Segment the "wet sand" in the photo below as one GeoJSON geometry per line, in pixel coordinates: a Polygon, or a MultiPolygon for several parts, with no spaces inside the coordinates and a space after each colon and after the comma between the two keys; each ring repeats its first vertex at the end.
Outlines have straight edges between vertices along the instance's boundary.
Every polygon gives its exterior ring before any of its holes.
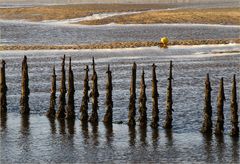
{"type": "MultiPolygon", "coordinates": [[[[0,51],[13,50],[57,50],[78,49],[107,49],[126,48],[130,48],[145,47],[160,46],[159,42],[149,41],[145,41],[147,42],[117,42],[109,43],[101,44],[103,43],[97,44],[89,44],[69,45],[0,45],[0,51]]],[[[201,45],[220,44],[239,43],[240,43],[240,39],[218,40],[212,40],[208,39],[210,40],[185,40],[171,41],[168,46],[177,45],[201,45]]]]}
{"type": "Polygon", "coordinates": [[[17,19],[24,19],[32,21],[54,20],[61,20],[65,19],[78,18],[100,13],[122,12],[135,11],[143,11],[155,9],[161,9],[172,8],[176,6],[177,5],[157,4],[77,4],[75,5],[66,5],[46,6],[30,7],[8,8],[2,8],[0,11],[0,19],[6,19],[10,20],[17,19]]]}
{"type": "Polygon", "coordinates": [[[177,10],[159,11],[151,11],[121,16],[115,16],[102,19],[94,20],[83,21],[79,22],[80,24],[89,25],[99,25],[112,23],[121,24],[147,24],[170,23],[186,23],[209,24],[213,24],[236,25],[240,25],[240,8],[217,8],[213,9],[181,9],[177,10]]]}
{"type": "Polygon", "coordinates": [[[128,12],[143,11],[147,11],[133,14],[112,16],[102,19],[96,19],[77,22],[80,24],[89,25],[99,25],[112,23],[123,24],[147,24],[170,23],[182,23],[215,24],[240,25],[240,7],[230,8],[209,8],[205,9],[197,8],[180,8],[176,5],[164,4],[80,4],[76,5],[66,5],[46,6],[30,7],[8,8],[2,8],[0,11],[0,19],[15,20],[22,20],[35,21],[58,20],[64,20],[69,19],[80,18],[93,15],[93,14],[108,13],[128,12]],[[159,11],[164,8],[166,10],[159,11]]]}

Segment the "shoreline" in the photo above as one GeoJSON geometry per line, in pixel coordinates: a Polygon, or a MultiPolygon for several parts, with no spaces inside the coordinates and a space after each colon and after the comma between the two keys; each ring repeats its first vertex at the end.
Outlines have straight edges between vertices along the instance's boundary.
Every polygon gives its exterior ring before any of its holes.
{"type": "MultiPolygon", "coordinates": [[[[94,44],[89,44],[69,45],[0,45],[0,51],[22,50],[69,50],[94,49],[117,49],[122,48],[120,49],[128,48],[132,48],[147,47],[160,46],[159,42],[150,41],[147,41],[143,42],[114,42],[110,43],[94,44]]],[[[185,45],[189,46],[194,45],[209,45],[228,44],[233,43],[238,44],[240,43],[240,39],[229,39],[223,40],[225,39],[217,40],[212,40],[208,39],[210,40],[181,40],[171,41],[169,42],[169,46],[181,45],[185,45]]]]}
{"type": "Polygon", "coordinates": [[[233,25],[240,25],[240,19],[239,21],[240,14],[240,10],[239,6],[234,8],[218,8],[196,9],[192,9],[190,8],[170,10],[160,11],[146,11],[138,13],[125,15],[118,15],[105,18],[102,19],[88,20],[79,21],[78,24],[85,25],[103,25],[112,23],[125,25],[128,24],[167,24],[172,23],[176,24],[183,23],[202,24],[202,23],[206,24],[210,24],[233,25]]]}
{"type": "Polygon", "coordinates": [[[1,8],[0,13],[0,19],[10,20],[19,19],[23,19],[36,22],[40,21],[51,20],[58,20],[71,19],[90,16],[94,14],[108,13],[117,12],[127,12],[142,11],[146,11],[154,9],[156,10],[161,9],[174,8],[178,5],[168,4],[114,4],[79,4],[73,5],[75,4],[70,4],[68,5],[63,5],[43,6],[39,6],[12,8],[1,8]]]}
{"type": "Polygon", "coordinates": [[[234,7],[210,8],[193,8],[179,7],[178,5],[148,4],[118,4],[120,5],[113,4],[88,4],[90,5],[82,4],[76,5],[70,5],[42,6],[23,8],[25,7],[15,8],[4,8],[0,10],[0,19],[5,20],[24,20],[32,22],[50,22],[52,21],[56,23],[63,21],[76,20],[73,22],[67,22],[67,24],[82,25],[104,25],[113,23],[126,25],[131,24],[163,24],[176,23],[209,24],[236,25],[240,25],[240,9],[238,6],[234,7]]]}

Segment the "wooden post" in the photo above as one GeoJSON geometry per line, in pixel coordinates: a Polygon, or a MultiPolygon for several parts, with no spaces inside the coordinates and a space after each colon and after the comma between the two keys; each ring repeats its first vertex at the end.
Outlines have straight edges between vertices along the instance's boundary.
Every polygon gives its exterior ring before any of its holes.
{"type": "Polygon", "coordinates": [[[29,87],[29,82],[28,71],[27,58],[25,55],[24,58],[22,62],[22,83],[21,92],[20,107],[21,107],[20,112],[22,114],[29,114],[30,110],[29,105],[29,96],[30,92],[29,87]]]}
{"type": "Polygon", "coordinates": [[[66,93],[66,86],[65,81],[66,83],[65,67],[65,54],[64,57],[62,59],[62,67],[61,71],[62,75],[61,79],[60,90],[59,100],[59,104],[58,108],[59,108],[56,114],[56,117],[59,118],[65,118],[65,109],[66,101],[65,97],[66,93]]]}
{"type": "Polygon", "coordinates": [[[156,66],[154,63],[152,66],[152,104],[153,102],[152,109],[152,118],[151,127],[156,128],[158,127],[159,117],[158,101],[159,93],[158,95],[157,85],[158,79],[157,81],[156,74],[156,66]]]}
{"type": "Polygon", "coordinates": [[[140,90],[139,103],[139,107],[140,119],[139,117],[140,125],[141,127],[145,127],[147,123],[147,111],[146,113],[147,109],[146,104],[147,99],[146,94],[146,87],[144,73],[145,75],[144,70],[143,68],[142,73],[140,85],[140,90]]]}
{"type": "Polygon", "coordinates": [[[106,109],[106,114],[105,114],[103,122],[108,124],[108,125],[112,124],[112,110],[113,106],[112,95],[112,74],[110,69],[110,65],[108,65],[108,69],[106,73],[107,73],[107,77],[106,90],[106,103],[105,101],[106,109]]]}
{"type": "Polygon", "coordinates": [[[136,97],[136,72],[137,66],[135,62],[133,63],[132,72],[131,80],[130,89],[130,94],[129,109],[128,120],[128,124],[129,126],[133,126],[137,123],[135,121],[136,109],[135,105],[136,97]]]}
{"type": "Polygon", "coordinates": [[[47,113],[46,114],[47,118],[48,117],[54,118],[56,113],[55,109],[56,101],[56,79],[55,66],[53,66],[52,82],[51,85],[52,85],[51,88],[50,103],[49,109],[47,113]]]}
{"type": "Polygon", "coordinates": [[[98,111],[97,113],[98,107],[98,96],[99,98],[98,85],[97,81],[98,79],[97,74],[95,68],[95,63],[94,58],[92,59],[93,65],[92,63],[93,67],[92,83],[92,90],[90,94],[90,96],[92,99],[92,111],[91,115],[89,119],[89,123],[90,122],[95,124],[96,123],[98,123],[98,111]]]}
{"type": "Polygon", "coordinates": [[[89,100],[88,91],[90,90],[89,83],[88,71],[89,71],[88,67],[86,64],[85,73],[84,84],[83,91],[82,104],[81,102],[80,113],[81,113],[80,120],[83,122],[87,122],[88,120],[88,104],[89,100]]]}
{"type": "Polygon", "coordinates": [[[239,135],[238,119],[238,111],[237,96],[236,78],[235,74],[233,77],[232,85],[232,89],[231,104],[231,124],[232,122],[231,136],[238,137],[239,135]]]}
{"type": "Polygon", "coordinates": [[[211,92],[212,90],[210,81],[209,76],[209,74],[207,74],[205,84],[205,96],[204,113],[204,119],[202,127],[201,132],[207,134],[211,134],[212,132],[212,118],[211,120],[212,114],[211,97],[211,92]]]}
{"type": "Polygon", "coordinates": [[[71,58],[70,56],[69,67],[69,71],[68,86],[68,101],[66,111],[66,118],[69,119],[74,119],[75,117],[75,112],[74,108],[75,110],[74,103],[74,94],[75,90],[74,85],[74,75],[72,69],[71,62],[71,58]]]}
{"type": "Polygon", "coordinates": [[[220,83],[218,95],[217,102],[217,121],[215,129],[215,134],[218,135],[222,135],[224,130],[224,111],[223,113],[224,103],[225,99],[224,88],[223,78],[221,78],[220,83]]]}
{"type": "Polygon", "coordinates": [[[173,64],[172,66],[172,61],[170,61],[170,66],[169,70],[170,70],[169,74],[168,83],[167,93],[166,104],[167,104],[166,107],[166,117],[164,127],[166,129],[171,129],[172,127],[172,110],[173,112],[172,105],[173,104],[172,97],[172,78],[173,80],[172,71],[173,64]]]}
{"type": "Polygon", "coordinates": [[[1,102],[0,106],[1,110],[1,114],[6,113],[7,111],[7,96],[6,98],[7,92],[6,78],[5,71],[5,66],[6,64],[4,60],[1,60],[0,71],[0,102],[1,102]]]}

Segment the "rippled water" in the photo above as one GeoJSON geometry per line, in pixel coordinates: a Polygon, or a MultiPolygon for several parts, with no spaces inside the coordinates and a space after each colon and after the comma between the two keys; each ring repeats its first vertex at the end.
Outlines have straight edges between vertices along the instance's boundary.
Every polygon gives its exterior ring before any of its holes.
{"type": "Polygon", "coordinates": [[[52,45],[59,44],[57,45],[70,44],[76,44],[103,43],[115,42],[128,41],[159,41],[159,38],[163,36],[168,36],[170,40],[174,40],[211,39],[222,39],[237,38],[240,34],[240,27],[238,26],[205,25],[174,24],[149,25],[114,25],[92,26],[67,25],[36,23],[32,23],[12,21],[0,21],[1,36],[0,40],[2,44],[43,44],[52,45]]]}
{"type": "MultiPolygon", "coordinates": [[[[240,73],[240,53],[230,53],[230,51],[239,51],[239,45],[213,46],[174,46],[168,49],[160,49],[156,47],[148,48],[105,50],[82,50],[76,51],[72,50],[64,51],[0,51],[1,58],[5,59],[7,64],[6,69],[8,90],[8,112],[7,119],[1,118],[1,162],[103,162],[112,161],[119,163],[128,161],[135,162],[197,162],[202,161],[220,163],[232,162],[239,163],[239,140],[230,137],[229,132],[231,128],[230,121],[230,105],[231,83],[232,75],[236,74],[239,83],[240,73]],[[107,64],[111,64],[113,75],[113,99],[114,103],[113,116],[114,122],[123,121],[123,125],[114,123],[112,127],[106,127],[101,123],[97,126],[92,125],[82,126],[78,118],[82,92],[85,64],[91,65],[91,56],[95,56],[100,95],[99,100],[99,118],[102,119],[105,112],[104,106],[105,94],[105,85],[107,64]],[[149,127],[141,129],[137,126],[130,130],[126,124],[128,111],[129,88],[132,62],[138,63],[137,80],[137,87],[139,88],[141,70],[144,66],[146,74],[148,116],[149,124],[151,119],[151,64],[156,63],[157,67],[158,88],[159,94],[160,126],[158,130],[154,130],[149,127]],[[65,54],[72,57],[73,69],[75,76],[75,104],[77,117],[75,121],[71,122],[55,120],[50,122],[44,115],[49,106],[51,68],[54,63],[56,65],[57,79],[57,86],[59,90],[61,58],[65,54]],[[204,82],[206,73],[210,73],[213,91],[212,92],[213,118],[214,125],[216,118],[216,106],[217,92],[220,78],[224,76],[226,97],[225,110],[225,132],[223,137],[218,138],[214,136],[202,136],[199,130],[201,126],[204,95],[204,82]],[[30,102],[31,114],[29,119],[22,119],[19,113],[19,106],[21,75],[21,61],[24,55],[28,56],[30,87],[30,102]],[[163,131],[162,126],[165,115],[165,102],[169,63],[172,59],[174,65],[173,74],[174,78],[173,85],[173,106],[174,110],[173,117],[173,131],[163,131]]],[[[139,90],[137,90],[137,98],[139,95],[139,90]]]]}

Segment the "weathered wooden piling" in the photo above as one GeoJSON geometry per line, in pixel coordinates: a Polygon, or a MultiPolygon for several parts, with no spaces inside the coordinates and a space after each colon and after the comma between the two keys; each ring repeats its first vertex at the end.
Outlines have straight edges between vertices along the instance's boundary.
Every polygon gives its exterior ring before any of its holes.
{"type": "Polygon", "coordinates": [[[56,79],[55,66],[53,66],[53,70],[52,79],[51,88],[50,103],[49,109],[47,113],[46,114],[47,118],[48,117],[54,118],[56,113],[55,109],[56,101],[56,79]]]}
{"type": "Polygon", "coordinates": [[[66,97],[65,99],[66,91],[66,86],[65,81],[66,83],[65,67],[65,54],[64,57],[62,59],[62,65],[61,74],[62,74],[60,86],[59,104],[57,114],[56,112],[56,117],[59,118],[65,118],[65,113],[66,97]]]}
{"type": "Polygon", "coordinates": [[[110,69],[110,65],[108,65],[108,69],[106,73],[107,73],[107,77],[106,90],[106,101],[105,103],[106,107],[106,111],[103,122],[108,124],[112,124],[112,110],[113,106],[112,95],[112,74],[110,69]]]}
{"type": "Polygon", "coordinates": [[[173,69],[172,61],[170,61],[169,75],[168,82],[167,94],[166,103],[166,117],[164,125],[165,130],[166,129],[171,129],[172,127],[172,119],[173,121],[172,116],[173,109],[172,107],[173,103],[172,96],[172,82],[173,78],[172,73],[172,67],[173,69]]]}
{"type": "Polygon", "coordinates": [[[156,66],[154,63],[152,66],[152,118],[151,127],[156,128],[158,127],[159,117],[158,101],[159,93],[158,95],[157,85],[158,79],[157,81],[156,74],[156,66]]]}
{"type": "Polygon", "coordinates": [[[91,115],[89,119],[89,122],[93,123],[97,123],[98,121],[98,111],[97,111],[99,106],[98,105],[98,99],[99,95],[98,88],[98,84],[97,80],[98,80],[97,74],[95,68],[95,62],[93,57],[92,62],[93,68],[92,83],[92,89],[90,95],[90,96],[92,99],[92,111],[91,115]]]}
{"type": "Polygon", "coordinates": [[[238,137],[239,135],[238,119],[238,111],[237,96],[236,78],[236,76],[234,73],[232,84],[232,88],[231,103],[231,124],[232,122],[231,136],[238,137]]]}
{"type": "Polygon", "coordinates": [[[5,60],[3,60],[1,61],[0,70],[0,102],[1,102],[0,106],[1,110],[1,114],[6,113],[7,111],[7,97],[6,99],[7,91],[6,79],[5,70],[5,64],[6,66],[5,60]]]}
{"type": "Polygon", "coordinates": [[[141,127],[145,127],[147,123],[147,111],[146,113],[147,109],[146,104],[147,99],[146,95],[146,91],[145,76],[144,78],[145,74],[144,70],[143,68],[142,73],[140,85],[140,89],[139,104],[139,110],[140,118],[139,116],[140,125],[141,127]]]}
{"type": "Polygon", "coordinates": [[[224,88],[223,78],[221,78],[220,83],[218,95],[217,100],[217,120],[215,130],[215,134],[218,135],[222,135],[224,130],[224,103],[225,99],[224,88]]]}
{"type": "Polygon", "coordinates": [[[75,112],[74,108],[75,110],[74,101],[74,94],[75,90],[74,85],[74,76],[71,63],[71,58],[70,56],[69,63],[69,71],[68,86],[68,99],[66,111],[66,118],[69,119],[74,119],[75,117],[75,112]]]}
{"type": "Polygon", "coordinates": [[[80,120],[83,122],[87,122],[88,120],[88,104],[89,100],[88,91],[90,90],[89,83],[89,79],[88,72],[89,70],[87,65],[86,64],[85,73],[84,84],[83,91],[83,95],[80,109],[81,117],[80,115],[80,120]]]}
{"type": "Polygon", "coordinates": [[[205,96],[204,113],[204,120],[202,125],[201,132],[207,134],[211,134],[212,132],[212,114],[211,97],[211,92],[212,90],[210,81],[209,76],[209,74],[207,74],[205,84],[205,96]]]}
{"type": "Polygon", "coordinates": [[[129,109],[128,120],[128,124],[129,126],[133,126],[137,123],[135,121],[136,109],[135,105],[136,97],[136,72],[137,66],[135,62],[134,61],[132,68],[131,84],[130,85],[130,94],[129,109]]]}
{"type": "Polygon", "coordinates": [[[25,55],[24,58],[22,62],[22,83],[21,90],[20,107],[21,107],[20,112],[22,114],[29,114],[30,110],[29,105],[29,96],[30,92],[29,87],[29,82],[28,71],[27,58],[25,55]]]}

